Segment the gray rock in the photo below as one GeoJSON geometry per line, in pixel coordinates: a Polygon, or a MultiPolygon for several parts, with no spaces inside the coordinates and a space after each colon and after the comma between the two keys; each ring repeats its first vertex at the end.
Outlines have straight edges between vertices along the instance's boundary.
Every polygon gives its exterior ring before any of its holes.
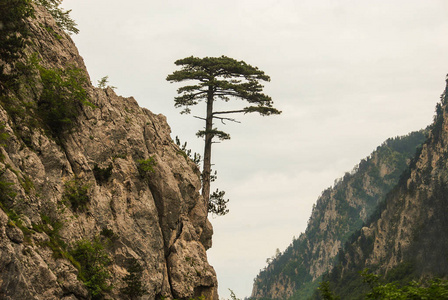
{"type": "Polygon", "coordinates": [[[24,239],[24,235],[22,231],[20,229],[13,225],[8,225],[6,228],[6,234],[11,241],[15,243],[19,244],[23,243],[24,239]]]}

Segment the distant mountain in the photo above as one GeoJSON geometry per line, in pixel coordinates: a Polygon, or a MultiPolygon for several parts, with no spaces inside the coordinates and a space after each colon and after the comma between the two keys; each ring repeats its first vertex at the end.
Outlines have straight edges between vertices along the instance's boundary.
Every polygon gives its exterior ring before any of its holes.
{"type": "Polygon", "coordinates": [[[330,281],[330,288],[343,299],[364,299],[362,294],[367,288],[358,272],[366,268],[380,276],[385,282],[401,284],[414,280],[422,280],[435,277],[444,278],[448,277],[448,96],[448,88],[446,88],[441,98],[441,103],[437,104],[435,117],[428,138],[421,149],[412,161],[408,170],[403,173],[398,184],[381,203],[375,212],[369,219],[364,227],[353,236],[340,254],[337,265],[324,279],[330,281]]]}
{"type": "Polygon", "coordinates": [[[417,148],[427,139],[424,130],[408,134],[407,136],[388,139],[349,173],[345,174],[343,178],[336,180],[334,186],[324,191],[313,208],[306,231],[299,238],[294,240],[286,250],[272,259],[268,265],[255,279],[252,294],[252,299],[306,299],[311,296],[321,279],[322,275],[329,271],[335,263],[337,254],[353,233],[360,230],[363,225],[372,215],[379,204],[399,181],[401,175],[408,167],[410,160],[414,155],[417,148]]]}

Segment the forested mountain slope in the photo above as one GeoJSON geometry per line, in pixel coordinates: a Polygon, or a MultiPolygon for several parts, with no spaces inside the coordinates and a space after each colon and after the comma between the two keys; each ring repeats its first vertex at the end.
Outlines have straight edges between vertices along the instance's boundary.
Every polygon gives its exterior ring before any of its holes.
{"type": "Polygon", "coordinates": [[[110,87],[96,88],[91,85],[84,63],[68,34],[60,28],[73,30],[70,20],[53,5],[61,1],[27,0],[13,0],[0,3],[0,237],[0,299],[135,299],[141,296],[145,299],[187,299],[203,296],[207,299],[217,299],[217,281],[214,269],[207,262],[206,249],[211,247],[212,227],[207,218],[207,209],[199,193],[201,182],[199,169],[170,138],[170,129],[163,115],[156,115],[138,105],[134,99],[117,96],[110,87]]]}
{"type": "Polygon", "coordinates": [[[305,299],[312,294],[314,289],[318,284],[322,275],[330,270],[340,249],[352,234],[361,228],[363,223],[371,216],[375,209],[389,191],[398,183],[401,173],[407,169],[410,159],[415,153],[417,148],[425,139],[425,131],[418,131],[405,136],[389,139],[380,146],[368,157],[360,162],[351,173],[346,173],[344,177],[335,181],[334,187],[324,190],[313,209],[306,231],[287,248],[284,252],[273,259],[269,264],[256,278],[253,286],[252,299],[305,299]]]}
{"type": "Polygon", "coordinates": [[[339,256],[339,262],[332,272],[324,279],[330,281],[330,287],[344,299],[362,299],[362,294],[367,288],[358,272],[366,268],[379,275],[387,282],[394,282],[403,283],[412,280],[421,280],[435,277],[446,278],[448,274],[448,106],[447,88],[441,98],[441,102],[437,104],[435,117],[428,138],[411,163],[410,169],[403,173],[398,184],[382,203],[366,224],[357,234],[352,237],[350,242],[339,256]]]}

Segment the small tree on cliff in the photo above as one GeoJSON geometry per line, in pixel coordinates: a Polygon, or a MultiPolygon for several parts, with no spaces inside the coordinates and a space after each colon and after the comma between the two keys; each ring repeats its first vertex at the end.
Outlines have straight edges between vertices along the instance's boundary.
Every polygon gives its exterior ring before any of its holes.
{"type": "Polygon", "coordinates": [[[210,211],[211,154],[211,146],[215,137],[221,140],[231,139],[229,134],[214,127],[213,120],[238,122],[234,119],[227,116],[231,114],[256,112],[264,116],[281,113],[282,112],[272,107],[273,101],[270,97],[262,93],[263,87],[259,81],[270,81],[270,77],[256,67],[251,66],[243,61],[239,61],[225,56],[199,58],[191,56],[183,59],[177,60],[175,64],[182,67],[181,70],[175,71],[166,78],[168,82],[197,81],[193,84],[184,86],[176,91],[181,96],[175,97],[175,106],[184,108],[181,113],[191,113],[190,107],[196,105],[203,100],[206,104],[206,117],[196,117],[205,121],[205,130],[199,130],[196,136],[205,138],[202,178],[203,182],[202,195],[210,211]],[[214,103],[217,99],[227,102],[232,98],[248,101],[249,106],[236,110],[220,111],[214,111],[214,103]]]}

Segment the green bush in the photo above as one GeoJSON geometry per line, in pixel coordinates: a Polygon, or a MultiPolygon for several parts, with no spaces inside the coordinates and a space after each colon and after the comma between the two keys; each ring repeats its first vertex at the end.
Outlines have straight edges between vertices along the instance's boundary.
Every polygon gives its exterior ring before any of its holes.
{"type": "Polygon", "coordinates": [[[88,100],[88,95],[83,85],[87,83],[87,80],[83,70],[73,67],[65,69],[47,69],[41,66],[37,66],[41,78],[43,89],[38,102],[38,113],[54,135],[59,136],[63,132],[72,128],[73,124],[80,113],[82,106],[85,105],[93,106],[88,100]]]}
{"type": "Polygon", "coordinates": [[[117,89],[115,88],[117,87],[108,85],[108,76],[106,76],[102,77],[99,81],[98,79],[98,88],[105,89],[109,88],[113,89],[117,89]]]}
{"type": "Polygon", "coordinates": [[[121,293],[128,296],[131,299],[137,299],[142,296],[148,293],[148,289],[142,282],[142,276],[143,268],[136,258],[131,258],[129,261],[127,270],[129,274],[124,277],[123,280],[126,284],[126,286],[120,289],[121,293]]]}
{"type": "Polygon", "coordinates": [[[411,281],[401,286],[400,286],[395,282],[384,283],[380,281],[380,276],[370,273],[366,269],[360,273],[364,280],[369,286],[370,290],[365,297],[365,299],[395,299],[399,300],[416,299],[448,299],[448,281],[446,280],[434,279],[427,282],[421,282],[411,281]]]}
{"type": "MultiPolygon", "coordinates": [[[[343,297],[353,299],[373,299],[377,300],[384,299],[404,300],[411,299],[419,300],[430,299],[448,299],[448,280],[434,279],[424,282],[408,281],[399,283],[395,281],[393,282],[385,282],[380,275],[370,273],[366,268],[360,272],[364,285],[368,285],[367,289],[362,285],[353,285],[348,292],[343,292],[343,297]]],[[[339,296],[334,295],[329,286],[329,282],[323,282],[319,289],[324,300],[325,299],[338,299],[339,296]]],[[[358,281],[359,277],[351,279],[358,281]]]]}
{"type": "Polygon", "coordinates": [[[82,183],[79,179],[76,178],[65,183],[65,190],[63,196],[63,203],[69,202],[73,210],[78,211],[83,211],[87,209],[87,206],[90,201],[90,196],[89,198],[88,192],[90,185],[82,183]]]}
{"type": "Polygon", "coordinates": [[[107,228],[103,228],[100,233],[100,235],[107,239],[109,245],[115,243],[119,238],[119,236],[113,232],[113,230],[107,228]]]}
{"type": "Polygon", "coordinates": [[[148,158],[150,159],[142,160],[138,160],[137,163],[138,164],[137,167],[139,173],[142,178],[147,178],[150,174],[154,172],[154,167],[156,164],[155,159],[152,157],[148,158]]]}
{"type": "Polygon", "coordinates": [[[74,259],[79,263],[80,267],[78,276],[80,280],[84,282],[93,300],[94,299],[103,299],[104,294],[112,290],[112,285],[107,282],[111,276],[110,272],[107,267],[111,264],[111,260],[104,248],[100,239],[97,236],[93,241],[83,240],[78,241],[70,252],[74,259]]]}
{"type": "Polygon", "coordinates": [[[108,167],[104,168],[99,167],[98,164],[95,164],[93,170],[94,176],[96,180],[100,185],[105,183],[108,181],[112,174],[112,171],[113,167],[111,163],[108,167]]]}

